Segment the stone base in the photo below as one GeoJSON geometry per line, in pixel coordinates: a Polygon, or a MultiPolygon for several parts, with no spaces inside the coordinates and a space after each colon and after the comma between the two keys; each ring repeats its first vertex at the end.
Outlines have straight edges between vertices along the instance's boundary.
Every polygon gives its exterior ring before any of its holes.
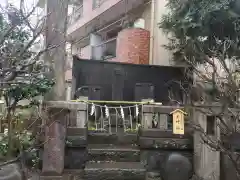
{"type": "MultiPolygon", "coordinates": [[[[40,180],[64,180],[63,177],[64,176],[40,176],[40,180]]],[[[71,179],[67,179],[65,180],[69,180],[71,179]]]]}
{"type": "Polygon", "coordinates": [[[105,161],[110,162],[108,161],[123,162],[140,162],[140,151],[138,148],[131,146],[122,147],[120,146],[105,146],[105,147],[102,145],[91,145],[93,146],[89,146],[88,149],[89,161],[94,161],[96,162],[101,161],[105,161]]]}
{"type": "MultiPolygon", "coordinates": [[[[83,174],[83,170],[65,170],[63,174],[64,175],[58,176],[40,176],[40,180],[82,180],[83,174]]],[[[34,178],[33,180],[35,180],[34,178]]]]}
{"type": "Polygon", "coordinates": [[[88,144],[111,144],[120,145],[133,144],[137,144],[137,134],[132,133],[123,133],[115,134],[101,133],[97,133],[90,131],[89,130],[88,139],[88,144]]]}
{"type": "Polygon", "coordinates": [[[85,167],[85,165],[88,159],[88,153],[86,148],[67,148],[65,152],[65,169],[84,169],[85,167]]]}
{"type": "Polygon", "coordinates": [[[21,170],[19,165],[17,164],[8,164],[8,165],[1,167],[0,172],[0,179],[7,180],[21,180],[22,178],[21,170]]]}
{"type": "Polygon", "coordinates": [[[117,162],[107,163],[101,162],[103,163],[88,163],[84,171],[85,171],[84,176],[84,180],[132,180],[145,180],[145,169],[141,163],[125,162],[117,162]]]}
{"type": "MultiPolygon", "coordinates": [[[[54,121],[53,123],[45,128],[45,140],[43,156],[43,164],[42,169],[43,173],[47,174],[51,173],[62,174],[64,167],[65,144],[65,142],[66,129],[65,125],[61,123],[63,122],[54,121]]],[[[64,121],[64,120],[65,119],[61,120],[64,121]]]]}
{"type": "MultiPolygon", "coordinates": [[[[141,150],[141,162],[144,162],[146,168],[148,172],[157,172],[164,168],[165,164],[163,163],[167,160],[166,159],[173,151],[158,150],[152,149],[150,150],[141,150]]],[[[193,162],[193,152],[191,151],[175,151],[173,152],[178,153],[185,157],[187,157],[192,164],[193,162]]]]}
{"type": "Polygon", "coordinates": [[[146,180],[162,180],[161,176],[159,172],[147,172],[146,175],[146,180]]]}
{"type": "Polygon", "coordinates": [[[40,180],[82,180],[82,178],[77,176],[67,175],[69,176],[42,176],[41,175],[40,180]]]}

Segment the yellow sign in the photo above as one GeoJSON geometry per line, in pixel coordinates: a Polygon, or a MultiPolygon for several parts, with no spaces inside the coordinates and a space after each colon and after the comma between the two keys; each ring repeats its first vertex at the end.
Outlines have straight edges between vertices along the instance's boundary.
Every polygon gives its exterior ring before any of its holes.
{"type": "Polygon", "coordinates": [[[183,111],[179,109],[177,109],[175,110],[169,114],[172,114],[173,116],[173,134],[178,134],[183,135],[184,133],[184,115],[187,114],[183,111]]]}

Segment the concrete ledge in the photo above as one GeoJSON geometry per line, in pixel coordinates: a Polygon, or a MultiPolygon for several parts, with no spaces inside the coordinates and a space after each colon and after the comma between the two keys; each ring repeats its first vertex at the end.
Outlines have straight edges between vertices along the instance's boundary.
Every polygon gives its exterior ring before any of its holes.
{"type": "Polygon", "coordinates": [[[178,139],[187,138],[192,138],[192,134],[191,136],[189,129],[187,132],[187,128],[185,133],[186,134],[182,135],[173,134],[173,131],[169,130],[165,130],[164,132],[164,130],[156,129],[145,129],[141,128],[139,131],[139,136],[147,137],[158,138],[180,138],[178,139]]]}
{"type": "Polygon", "coordinates": [[[85,169],[84,178],[82,179],[87,180],[135,180],[145,180],[145,175],[146,171],[144,167],[144,166],[139,163],[121,162],[113,162],[111,163],[88,163],[88,164],[85,169]]]}
{"type": "Polygon", "coordinates": [[[88,151],[89,161],[97,162],[101,162],[105,161],[109,162],[113,161],[118,162],[140,162],[140,149],[136,147],[130,146],[126,147],[122,146],[113,146],[103,147],[100,145],[93,147],[88,147],[88,151]]]}
{"type": "Polygon", "coordinates": [[[66,169],[65,171],[64,169],[63,175],[59,176],[40,176],[39,180],[82,180],[83,174],[84,172],[85,171],[76,169],[72,170],[66,169]]]}
{"type": "MultiPolygon", "coordinates": [[[[87,128],[83,128],[71,127],[67,127],[67,135],[65,136],[70,137],[76,137],[74,136],[81,137],[85,137],[86,140],[87,138],[87,133],[88,135],[87,131],[88,132],[87,128]]],[[[43,132],[39,138],[40,143],[41,142],[44,142],[45,140],[45,136],[43,132]]],[[[38,132],[42,131],[40,130],[42,129],[38,128],[38,132]]]]}
{"type": "Polygon", "coordinates": [[[72,110],[79,110],[86,111],[87,109],[87,104],[82,102],[78,102],[64,101],[47,101],[43,103],[45,105],[43,106],[58,108],[62,108],[72,110]]]}
{"type": "Polygon", "coordinates": [[[184,109],[184,107],[173,106],[169,106],[155,105],[143,105],[143,113],[155,113],[153,112],[158,113],[156,112],[163,114],[169,114],[173,111],[177,109],[184,109]]]}
{"type": "MultiPolygon", "coordinates": [[[[62,176],[40,176],[40,180],[64,180],[66,179],[62,176]]],[[[71,179],[67,179],[65,180],[69,180],[71,179]]]]}
{"type": "Polygon", "coordinates": [[[88,129],[86,128],[71,127],[67,127],[67,136],[87,136],[88,129]]]}
{"type": "Polygon", "coordinates": [[[124,133],[118,134],[98,133],[91,133],[91,131],[89,131],[88,136],[88,144],[113,144],[117,145],[133,144],[137,144],[137,138],[138,138],[137,134],[128,134],[124,133]]]}
{"type": "Polygon", "coordinates": [[[69,147],[87,147],[88,142],[87,141],[87,137],[85,136],[67,136],[66,139],[66,146],[69,147]]]}
{"type": "Polygon", "coordinates": [[[193,148],[193,141],[189,139],[181,139],[163,138],[154,138],[144,137],[140,137],[138,142],[140,147],[140,148],[145,149],[166,149],[170,151],[173,150],[189,150],[193,148]]]}

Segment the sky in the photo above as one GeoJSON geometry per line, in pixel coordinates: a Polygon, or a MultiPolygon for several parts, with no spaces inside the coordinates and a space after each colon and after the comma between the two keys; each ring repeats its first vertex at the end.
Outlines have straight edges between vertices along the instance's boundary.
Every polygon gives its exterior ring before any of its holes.
{"type": "MultiPolygon", "coordinates": [[[[37,21],[38,23],[40,18],[44,16],[44,10],[40,8],[36,8],[36,9],[30,17],[29,19],[31,23],[33,26],[37,24],[37,21]]],[[[26,13],[32,11],[32,8],[36,6],[39,0],[24,0],[24,9],[26,13]]],[[[15,6],[16,7],[20,7],[20,0],[0,0],[0,3],[1,5],[6,7],[7,4],[11,4],[15,6]]]]}
{"type": "MultiPolygon", "coordinates": [[[[43,13],[43,10],[44,9],[38,8],[37,8],[35,12],[30,16],[29,20],[32,27],[36,27],[36,26],[38,23],[40,18],[43,17],[43,15],[42,16],[39,14],[43,13]]],[[[38,0],[25,0],[24,6],[24,10],[28,12],[30,12],[34,6],[35,7],[37,4],[38,0]]],[[[20,0],[0,0],[0,4],[2,7],[6,7],[7,4],[12,4],[14,6],[19,8],[20,6],[20,0]]],[[[37,43],[32,47],[38,49],[43,47],[43,42],[44,42],[42,37],[38,37],[40,38],[36,41],[39,43],[37,43]]]]}
{"type": "MultiPolygon", "coordinates": [[[[33,26],[33,28],[35,24],[38,24],[36,23],[40,21],[38,20],[42,18],[40,17],[44,17],[44,10],[40,8],[37,8],[35,13],[33,14],[32,15],[30,19],[29,19],[31,23],[33,26]]],[[[25,3],[25,8],[28,12],[32,10],[32,8],[36,6],[39,0],[23,0],[25,1],[24,5],[25,3]]],[[[20,0],[0,0],[0,5],[5,7],[7,3],[10,4],[12,4],[17,7],[20,7],[20,0]]],[[[69,8],[69,15],[71,12],[71,8],[69,8]]]]}
{"type": "MultiPolygon", "coordinates": [[[[12,4],[15,6],[19,7],[20,1],[21,0],[0,0],[0,2],[2,5],[6,5],[7,3],[12,4]]],[[[34,6],[35,3],[35,6],[38,0],[25,0],[25,5],[27,9],[28,7],[28,9],[34,6]]]]}
{"type": "MultiPolygon", "coordinates": [[[[27,12],[31,11],[33,7],[35,7],[37,4],[39,0],[24,0],[24,7],[27,12]]],[[[20,0],[0,0],[0,4],[5,7],[6,7],[7,4],[11,4],[15,6],[16,7],[20,7],[20,0]]],[[[43,9],[39,8],[36,8],[35,16],[37,16],[42,13],[43,13],[43,9]]]]}

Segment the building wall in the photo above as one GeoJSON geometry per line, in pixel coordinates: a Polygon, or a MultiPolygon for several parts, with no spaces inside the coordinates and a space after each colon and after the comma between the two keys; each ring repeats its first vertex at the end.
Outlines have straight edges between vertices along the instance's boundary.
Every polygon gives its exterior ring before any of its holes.
{"type": "Polygon", "coordinates": [[[81,55],[81,48],[79,48],[77,44],[72,44],[72,55],[82,56],[81,55]]]}
{"type": "Polygon", "coordinates": [[[145,28],[144,26],[145,29],[150,31],[151,29],[151,4],[150,3],[146,5],[144,10],[142,14],[142,17],[145,21],[145,28]]]}
{"type": "MultiPolygon", "coordinates": [[[[167,2],[167,0],[157,1],[159,0],[154,0],[154,6],[155,12],[153,17],[152,12],[152,6],[151,2],[145,5],[145,7],[140,18],[144,19],[144,29],[148,30],[150,33],[150,37],[153,41],[153,45],[154,46],[150,47],[152,55],[153,56],[148,56],[153,58],[149,59],[149,63],[155,65],[165,65],[167,66],[172,65],[171,60],[171,53],[162,46],[168,44],[168,40],[166,36],[163,32],[159,27],[159,23],[161,22],[161,18],[163,14],[167,12],[165,6],[167,2]]],[[[92,1],[94,0],[83,0],[83,17],[75,23],[74,24],[73,26],[69,27],[69,31],[73,31],[74,27],[75,29],[82,26],[89,21],[90,21],[95,17],[99,15],[106,10],[114,5],[120,1],[121,0],[109,0],[106,2],[102,4],[100,8],[92,9],[92,1]]],[[[87,46],[81,49],[81,58],[87,59],[91,58],[92,50],[90,46],[87,46]]]]}
{"type": "Polygon", "coordinates": [[[159,22],[160,24],[162,15],[166,13],[167,11],[165,6],[167,2],[167,0],[163,0],[159,1],[160,0],[154,0],[155,4],[155,11],[154,16],[153,18],[152,15],[152,6],[150,2],[146,7],[143,12],[142,17],[145,21],[145,29],[149,30],[149,31],[154,33],[152,34],[151,32],[151,37],[149,38],[153,39],[153,49],[152,51],[153,55],[149,62],[154,65],[167,65],[165,66],[171,65],[171,53],[162,46],[168,43],[168,40],[166,36],[163,32],[159,27],[159,22]],[[155,24],[153,26],[154,28],[152,32],[151,28],[151,24],[152,22],[155,24]],[[155,20],[153,21],[152,20],[152,18],[155,20]]]}
{"type": "Polygon", "coordinates": [[[92,50],[90,45],[88,45],[82,48],[81,49],[81,56],[79,56],[83,59],[90,59],[91,57],[91,50],[92,50]]]}
{"type": "Polygon", "coordinates": [[[165,45],[168,43],[168,40],[166,36],[163,32],[159,27],[159,23],[161,22],[161,18],[163,14],[167,12],[165,5],[166,5],[167,1],[168,0],[164,0],[158,1],[160,0],[155,0],[155,9],[154,28],[154,42],[153,57],[153,61],[152,61],[154,65],[170,65],[171,63],[170,58],[171,60],[171,53],[162,46],[165,45]]]}
{"type": "Polygon", "coordinates": [[[83,0],[83,17],[79,19],[76,23],[72,24],[68,29],[68,34],[72,33],[73,32],[80,27],[81,27],[98,16],[102,13],[110,8],[122,0],[108,0],[102,4],[100,8],[98,8],[92,9],[93,1],[94,0],[83,0]]]}

